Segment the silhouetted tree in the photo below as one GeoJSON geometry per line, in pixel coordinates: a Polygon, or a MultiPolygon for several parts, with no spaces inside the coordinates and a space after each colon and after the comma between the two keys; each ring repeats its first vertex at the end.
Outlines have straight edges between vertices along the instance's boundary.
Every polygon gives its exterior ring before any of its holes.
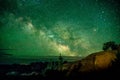
{"type": "Polygon", "coordinates": [[[110,41],[105,43],[104,42],[103,49],[104,50],[117,50],[118,46],[114,41],[110,41]]]}
{"type": "Polygon", "coordinates": [[[63,58],[60,53],[59,60],[59,64],[60,70],[62,70],[63,58]]]}

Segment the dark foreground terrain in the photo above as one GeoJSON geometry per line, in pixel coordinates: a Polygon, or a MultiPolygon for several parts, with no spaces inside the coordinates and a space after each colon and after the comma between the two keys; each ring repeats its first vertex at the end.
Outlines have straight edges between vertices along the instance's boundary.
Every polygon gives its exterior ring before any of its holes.
{"type": "Polygon", "coordinates": [[[60,72],[53,70],[47,72],[45,76],[39,74],[39,75],[24,76],[16,75],[17,76],[11,75],[7,76],[3,75],[0,76],[0,80],[120,80],[120,76],[119,73],[120,75],[120,70],[118,68],[114,67],[113,68],[102,71],[96,72],[82,73],[78,73],[72,72],[74,73],[70,76],[65,76],[65,73],[64,72],[60,72]]]}
{"type": "Polygon", "coordinates": [[[51,70],[53,69],[45,70],[47,71],[43,74],[42,74],[38,72],[34,72],[30,73],[28,70],[28,74],[26,73],[27,74],[23,73],[25,74],[20,73],[22,74],[19,73],[11,72],[11,75],[9,72],[9,74],[7,73],[6,75],[1,73],[0,78],[0,80],[120,80],[120,66],[119,62],[117,62],[113,64],[114,65],[106,69],[97,71],[81,72],[80,73],[77,69],[70,72],[70,74],[68,75],[66,74],[70,71],[65,70],[67,71],[63,70],[65,71],[55,70],[51,70]]]}
{"type": "Polygon", "coordinates": [[[28,65],[13,64],[11,65],[5,64],[1,64],[0,67],[0,80],[120,80],[120,60],[118,51],[114,50],[109,50],[105,51],[97,52],[87,56],[86,58],[79,60],[71,62],[64,61],[63,63],[62,58],[60,58],[60,61],[56,62],[35,62],[28,65]]]}

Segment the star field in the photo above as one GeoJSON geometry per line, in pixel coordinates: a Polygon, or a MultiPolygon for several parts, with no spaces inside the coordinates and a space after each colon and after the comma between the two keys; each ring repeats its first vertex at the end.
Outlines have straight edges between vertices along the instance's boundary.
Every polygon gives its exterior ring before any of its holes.
{"type": "MultiPolygon", "coordinates": [[[[81,56],[83,57],[88,55],[94,52],[102,50],[102,46],[104,42],[111,41],[115,41],[116,43],[120,43],[120,36],[119,38],[120,30],[120,9],[119,0],[15,0],[11,1],[7,0],[1,0],[1,4],[5,4],[0,6],[0,11],[1,9],[0,16],[0,48],[3,49],[15,49],[13,50],[4,50],[4,53],[8,54],[12,54],[11,58],[23,58],[28,57],[33,58],[41,56],[59,56],[60,52],[63,56],[81,56]]],[[[7,57],[9,56],[5,56],[3,58],[7,57]]],[[[0,53],[1,54],[3,55],[3,53],[0,53]]]]}

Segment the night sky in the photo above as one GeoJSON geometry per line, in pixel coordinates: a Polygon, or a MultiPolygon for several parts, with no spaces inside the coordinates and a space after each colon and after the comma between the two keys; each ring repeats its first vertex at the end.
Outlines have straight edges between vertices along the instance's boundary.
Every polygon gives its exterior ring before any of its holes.
{"type": "Polygon", "coordinates": [[[120,7],[119,0],[0,0],[0,56],[1,58],[9,60],[8,58],[27,58],[27,57],[31,58],[35,58],[41,56],[59,56],[60,52],[62,56],[78,56],[83,57],[88,55],[94,52],[101,51],[103,43],[110,41],[115,41],[116,43],[120,43],[120,7]]]}

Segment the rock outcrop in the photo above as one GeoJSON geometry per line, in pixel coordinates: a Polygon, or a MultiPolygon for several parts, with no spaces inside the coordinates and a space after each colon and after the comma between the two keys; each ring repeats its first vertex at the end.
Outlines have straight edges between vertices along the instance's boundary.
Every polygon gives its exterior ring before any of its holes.
{"type": "Polygon", "coordinates": [[[80,73],[86,73],[96,71],[104,70],[112,66],[112,63],[115,62],[115,61],[117,58],[118,51],[116,50],[109,50],[107,51],[103,51],[94,53],[89,55],[85,58],[81,60],[75,62],[63,64],[62,71],[66,71],[66,75],[69,76],[70,74],[75,72],[80,73]]]}

